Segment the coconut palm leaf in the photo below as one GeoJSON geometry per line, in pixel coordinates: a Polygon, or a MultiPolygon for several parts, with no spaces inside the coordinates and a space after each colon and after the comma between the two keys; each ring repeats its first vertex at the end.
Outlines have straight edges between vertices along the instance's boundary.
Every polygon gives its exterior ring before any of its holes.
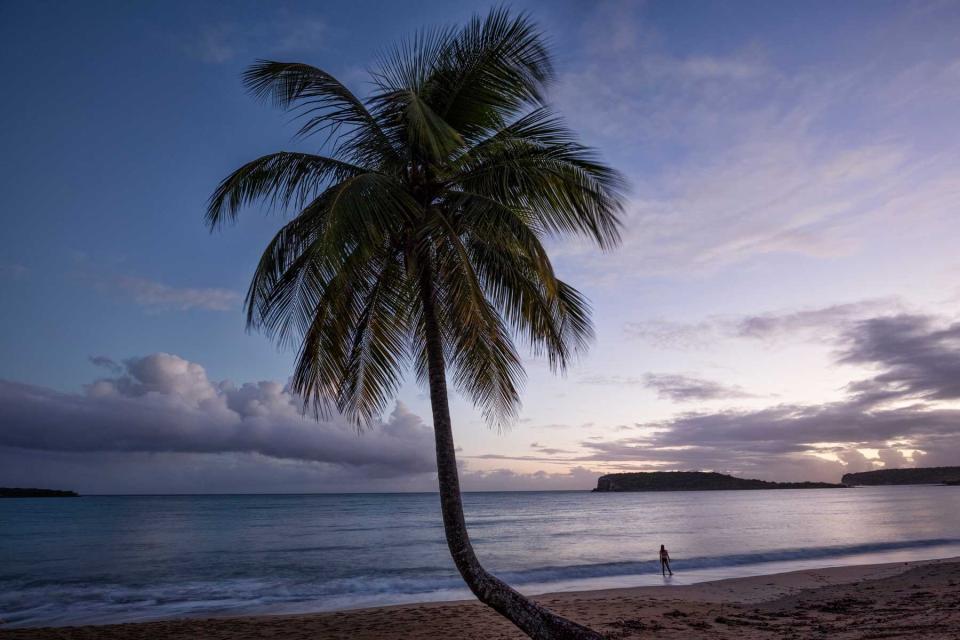
{"type": "Polygon", "coordinates": [[[323,153],[279,152],[247,163],[222,181],[207,204],[206,223],[213,229],[236,219],[241,209],[258,204],[292,213],[264,250],[256,266],[246,300],[248,326],[298,350],[290,386],[318,416],[344,415],[361,427],[375,424],[397,393],[408,370],[429,390],[436,441],[441,503],[448,543],[457,567],[475,594],[534,638],[600,638],[597,634],[527,599],[484,570],[472,550],[463,517],[447,392],[448,382],[479,408],[490,425],[505,426],[518,414],[524,374],[518,343],[563,372],[592,339],[589,304],[577,290],[557,277],[544,243],[547,238],[582,236],[605,250],[619,243],[624,179],[598,159],[544,102],[553,71],[546,40],[528,17],[499,8],[460,27],[426,30],[383,54],[371,74],[374,90],[362,99],[325,71],[300,63],[259,61],[244,74],[244,82],[255,96],[266,99],[302,119],[298,137],[318,140],[323,153]]]}

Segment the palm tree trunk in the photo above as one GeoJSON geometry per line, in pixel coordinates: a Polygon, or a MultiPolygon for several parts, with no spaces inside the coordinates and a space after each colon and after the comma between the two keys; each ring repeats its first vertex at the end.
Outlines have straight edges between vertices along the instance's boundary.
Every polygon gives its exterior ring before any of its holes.
{"type": "Polygon", "coordinates": [[[485,570],[476,557],[469,538],[464,518],[449,408],[441,334],[437,318],[431,264],[421,265],[420,282],[428,364],[428,376],[435,437],[439,488],[443,521],[448,548],[459,571],[466,583],[479,600],[507,618],[534,640],[603,640],[603,636],[588,628],[555,614],[548,609],[527,598],[485,570]]]}

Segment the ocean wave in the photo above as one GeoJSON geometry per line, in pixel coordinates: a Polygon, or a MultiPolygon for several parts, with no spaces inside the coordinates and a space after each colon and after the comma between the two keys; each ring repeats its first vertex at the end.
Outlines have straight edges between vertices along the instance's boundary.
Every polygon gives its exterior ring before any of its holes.
{"type": "MultiPolygon", "coordinates": [[[[930,539],[816,547],[789,548],[749,553],[671,559],[671,566],[678,571],[744,566],[768,563],[826,559],[850,556],[952,545],[960,545],[960,539],[940,538],[930,539]]],[[[635,575],[660,571],[659,560],[620,562],[543,567],[516,571],[508,571],[497,574],[508,582],[519,584],[544,583],[583,579],[635,575]]]]}
{"type": "MultiPolygon", "coordinates": [[[[240,578],[200,581],[184,581],[134,585],[87,579],[55,582],[11,580],[9,575],[0,581],[0,620],[8,627],[117,622],[215,614],[320,610],[466,596],[461,578],[447,568],[418,566],[326,579],[315,579],[307,575],[266,579],[240,578]]],[[[816,560],[914,550],[960,544],[960,539],[935,538],[929,539],[815,547],[789,548],[738,554],[676,558],[672,564],[677,572],[745,567],[761,564],[816,560]]],[[[659,573],[659,564],[655,560],[548,566],[496,572],[498,576],[517,587],[536,585],[549,588],[551,584],[659,573]]]]}

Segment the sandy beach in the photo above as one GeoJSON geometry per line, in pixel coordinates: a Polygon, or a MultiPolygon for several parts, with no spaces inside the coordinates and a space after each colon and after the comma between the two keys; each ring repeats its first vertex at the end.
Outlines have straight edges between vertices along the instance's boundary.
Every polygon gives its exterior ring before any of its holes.
{"type": "MultiPolygon", "coordinates": [[[[610,638],[736,638],[741,640],[767,638],[960,638],[960,557],[940,560],[840,567],[716,581],[682,586],[649,587],[548,594],[536,598],[559,612],[602,631],[610,638]]],[[[478,603],[464,601],[395,606],[316,614],[175,620],[116,625],[0,630],[2,640],[157,640],[218,639],[249,640],[265,638],[297,640],[309,638],[367,640],[394,638],[441,639],[520,639],[524,637],[505,621],[478,603]]]]}

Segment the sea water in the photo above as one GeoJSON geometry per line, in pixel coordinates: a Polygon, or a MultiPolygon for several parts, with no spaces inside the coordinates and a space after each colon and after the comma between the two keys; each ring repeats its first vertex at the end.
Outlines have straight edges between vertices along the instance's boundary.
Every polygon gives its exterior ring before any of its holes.
{"type": "MultiPolygon", "coordinates": [[[[436,494],[354,494],[348,495],[126,496],[0,500],[0,617],[5,627],[123,622],[177,617],[300,612],[469,597],[447,553],[436,494]]],[[[486,567],[525,593],[663,584],[658,561],[659,546],[665,543],[673,559],[673,584],[835,565],[960,556],[960,487],[903,486],[845,489],[643,493],[538,492],[465,493],[465,510],[475,549],[486,567]]]]}

